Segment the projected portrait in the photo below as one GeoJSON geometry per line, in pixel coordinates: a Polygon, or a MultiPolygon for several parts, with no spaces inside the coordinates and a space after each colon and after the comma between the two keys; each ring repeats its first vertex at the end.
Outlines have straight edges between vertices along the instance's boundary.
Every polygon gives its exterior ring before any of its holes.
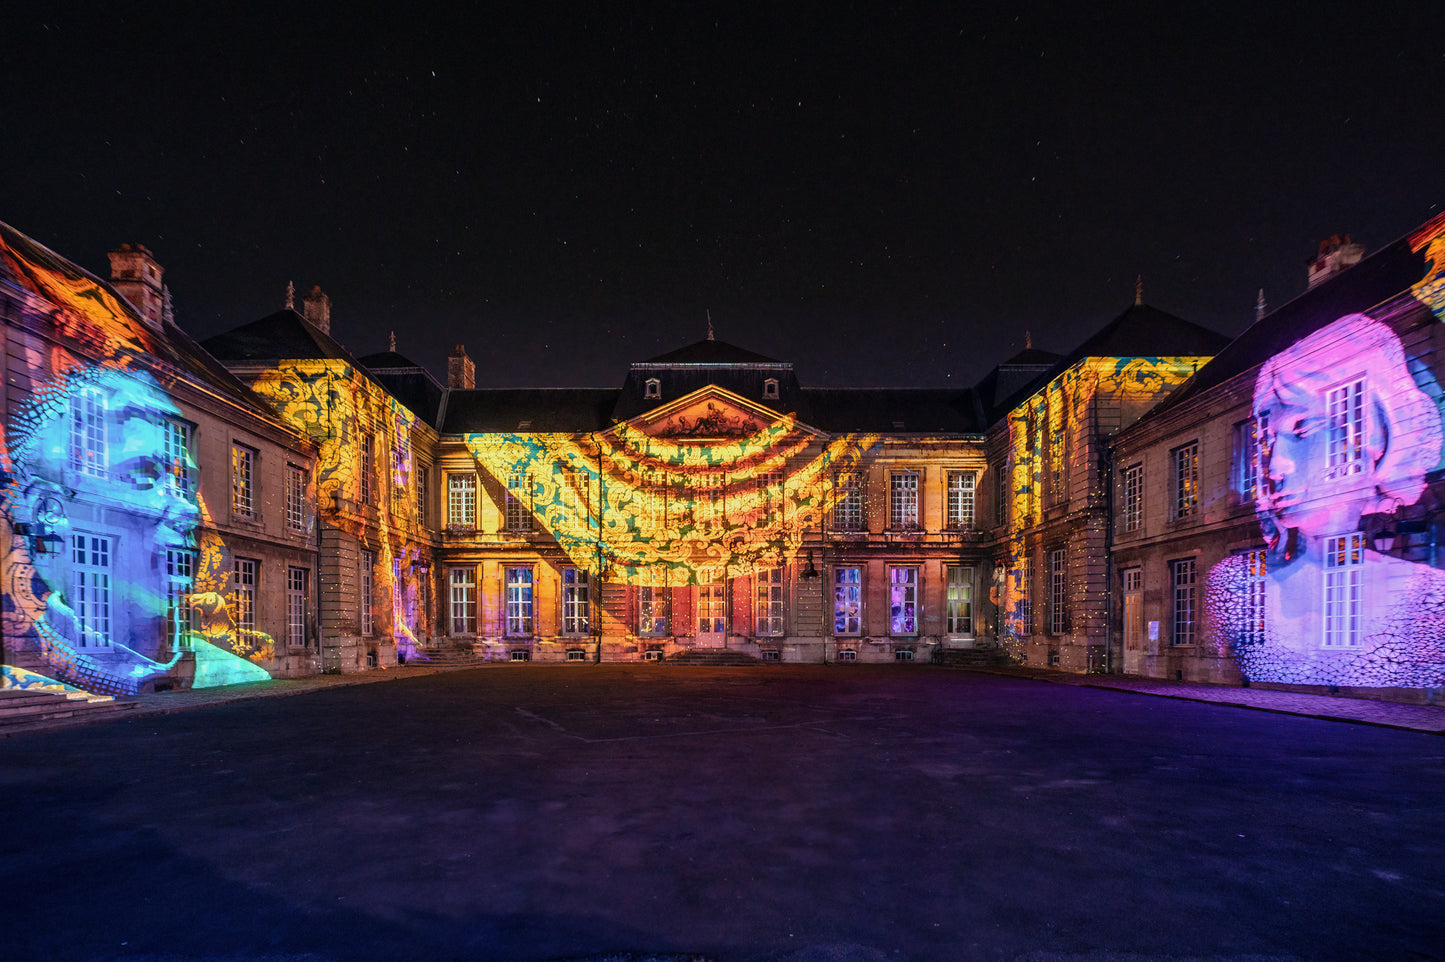
{"type": "Polygon", "coordinates": [[[1399,339],[1389,327],[1363,314],[1350,314],[1317,331],[1270,359],[1257,376],[1253,404],[1262,488],[1255,503],[1264,546],[1231,557],[1211,571],[1206,599],[1222,648],[1233,654],[1244,676],[1253,680],[1310,684],[1412,687],[1438,685],[1445,679],[1445,573],[1417,561],[1382,553],[1360,526],[1363,515],[1392,515],[1419,500],[1426,490],[1426,474],[1441,461],[1442,434],[1439,408],[1411,374],[1399,339]]]}

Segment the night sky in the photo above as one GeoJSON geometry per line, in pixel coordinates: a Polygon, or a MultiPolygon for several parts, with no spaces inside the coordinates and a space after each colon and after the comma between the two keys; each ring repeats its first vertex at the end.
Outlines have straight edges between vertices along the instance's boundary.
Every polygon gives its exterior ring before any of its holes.
{"type": "Polygon", "coordinates": [[[768,4],[706,9],[700,4],[475,5],[472,13],[436,13],[429,3],[346,4],[320,15],[310,5],[113,3],[31,4],[6,15],[0,218],[104,277],[107,251],[123,241],[148,245],[166,269],[179,324],[201,339],[280,309],[288,280],[302,292],[318,284],[333,298],[333,334],[358,356],[385,349],[392,329],[400,350],[444,378],[448,347],[463,341],[477,362],[479,386],[620,386],[629,364],[704,338],[709,310],[718,339],[795,364],[802,383],[815,386],[968,386],[1024,344],[1064,352],[1130,305],[1141,273],[1147,303],[1233,335],[1249,324],[1258,288],[1277,307],[1303,290],[1305,263],[1325,236],[1347,231],[1373,251],[1438,213],[1445,199],[1445,23],[1436,4],[1164,4],[1102,10],[1098,4],[768,4]]]}

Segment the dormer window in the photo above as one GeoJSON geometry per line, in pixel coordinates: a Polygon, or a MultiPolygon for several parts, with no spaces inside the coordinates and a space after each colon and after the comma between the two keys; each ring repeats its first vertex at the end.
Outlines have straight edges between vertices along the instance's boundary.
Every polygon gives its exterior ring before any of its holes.
{"type": "Polygon", "coordinates": [[[661,391],[660,380],[656,378],[650,378],[645,381],[644,399],[661,399],[661,391]]]}
{"type": "Polygon", "coordinates": [[[769,378],[764,381],[763,390],[763,399],[778,399],[779,395],[779,381],[775,378],[769,378]]]}

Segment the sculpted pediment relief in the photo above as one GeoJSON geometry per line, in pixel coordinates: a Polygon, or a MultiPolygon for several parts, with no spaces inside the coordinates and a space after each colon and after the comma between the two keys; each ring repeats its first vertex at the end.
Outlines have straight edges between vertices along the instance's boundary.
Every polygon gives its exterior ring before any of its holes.
{"type": "Polygon", "coordinates": [[[765,409],[755,410],[740,399],[724,391],[701,391],[654,410],[632,422],[634,427],[653,437],[677,439],[738,439],[754,435],[776,421],[778,415],[765,409]]]}

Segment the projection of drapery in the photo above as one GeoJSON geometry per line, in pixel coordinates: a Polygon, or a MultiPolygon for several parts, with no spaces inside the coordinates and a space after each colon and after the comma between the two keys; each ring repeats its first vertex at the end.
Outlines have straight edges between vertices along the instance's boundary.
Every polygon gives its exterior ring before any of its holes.
{"type": "Polygon", "coordinates": [[[877,435],[851,435],[827,441],[816,451],[818,440],[785,416],[742,439],[683,441],[654,437],[624,425],[604,435],[532,434],[471,434],[464,439],[470,452],[502,492],[510,490],[557,541],[573,563],[612,583],[651,584],[663,573],[670,584],[695,584],[786,564],[796,556],[806,530],[817,527],[836,499],[835,473],[854,471],[877,441],[877,435]]]}

